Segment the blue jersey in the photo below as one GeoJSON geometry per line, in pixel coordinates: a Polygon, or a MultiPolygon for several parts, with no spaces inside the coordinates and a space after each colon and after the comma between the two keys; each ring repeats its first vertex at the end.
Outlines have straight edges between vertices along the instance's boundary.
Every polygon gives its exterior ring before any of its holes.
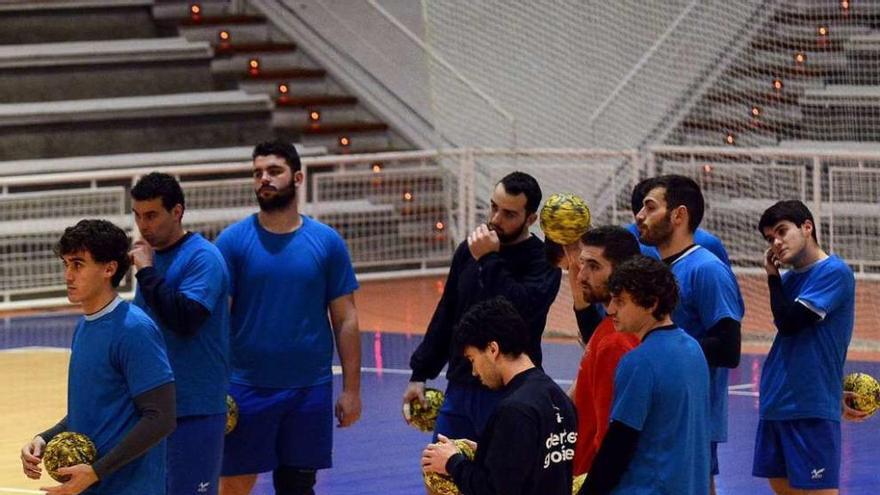
{"type": "Polygon", "coordinates": [[[669,493],[689,495],[705,494],[709,486],[710,439],[709,434],[709,375],[705,357],[698,343],[679,328],[666,327],[649,332],[640,345],[623,356],[618,365],[615,377],[611,419],[622,423],[640,432],[637,448],[630,464],[612,494],[640,494],[669,493]]]}
{"type": "MultiPolygon", "coordinates": [[[[716,236],[701,228],[697,228],[694,234],[694,243],[706,248],[727,265],[730,265],[729,256],[721,240],[716,236]]],[[[649,257],[660,260],[660,254],[656,247],[643,244],[639,242],[640,248],[642,254],[649,257]]],[[[629,223],[626,227],[638,240],[640,236],[638,229],[635,223],[629,223]]]]}
{"type": "MultiPolygon", "coordinates": [[[[81,319],[78,323],[73,336],[68,379],[68,430],[85,434],[96,444],[99,458],[109,454],[140,419],[133,398],[174,380],[161,333],[151,319],[138,308],[118,298],[100,312],[81,319]]],[[[165,444],[164,440],[144,454],[105,478],[84,493],[115,495],[165,495],[165,444]]]]}
{"type": "Polygon", "coordinates": [[[358,286],[344,241],[334,229],[303,215],[302,224],[294,233],[276,234],[263,229],[256,214],[229,226],[215,242],[227,261],[231,278],[232,310],[231,319],[232,381],[239,384],[271,388],[296,388],[321,384],[331,381],[333,338],[328,312],[329,303],[337,298],[354,292],[358,286]]]}
{"type": "Polygon", "coordinates": [[[777,334],[763,368],[760,384],[760,417],[765,420],[787,420],[813,418],[840,421],[842,394],[843,369],[853,329],[854,319],[855,280],[851,269],[838,256],[830,256],[804,269],[787,271],[782,277],[783,290],[786,297],[805,305],[821,317],[819,322],[792,335],[777,334]]]}
{"type": "Polygon", "coordinates": [[[163,332],[170,360],[174,371],[178,417],[226,413],[225,397],[228,387],[229,363],[229,310],[228,293],[229,279],[224,259],[215,246],[198,234],[189,234],[180,243],[166,250],[155,252],[153,268],[164,278],[166,286],[198,303],[210,312],[210,316],[202,325],[194,336],[183,336],[167,328],[156,314],[147,304],[140,290],[136,292],[134,303],[145,311],[157,324],[163,332]]]}
{"type": "MultiPolygon", "coordinates": [[[[706,332],[725,317],[741,322],[744,314],[744,303],[735,276],[729,267],[707,250],[699,246],[694,246],[672,262],[671,269],[678,283],[680,300],[671,316],[674,323],[698,340],[706,336],[706,332]]],[[[712,425],[711,440],[717,442],[726,441],[727,431],[728,369],[712,367],[710,371],[710,397],[712,425]]]]}

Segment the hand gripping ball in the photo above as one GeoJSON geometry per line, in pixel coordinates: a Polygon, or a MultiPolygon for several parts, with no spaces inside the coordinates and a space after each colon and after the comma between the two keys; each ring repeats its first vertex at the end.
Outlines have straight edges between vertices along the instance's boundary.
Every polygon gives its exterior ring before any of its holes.
{"type": "MultiPolygon", "coordinates": [[[[432,494],[437,495],[457,495],[461,493],[450,476],[432,472],[424,472],[424,480],[425,484],[432,494]]],[[[464,440],[459,439],[452,440],[466,458],[473,460],[475,452],[464,440]]]]}
{"type": "Polygon", "coordinates": [[[857,393],[858,397],[850,401],[849,405],[855,409],[873,415],[880,407],[880,383],[870,375],[863,373],[851,373],[845,376],[843,387],[844,391],[857,393]]]}
{"type": "Polygon", "coordinates": [[[404,411],[404,416],[409,418],[409,424],[421,431],[426,432],[430,432],[434,430],[435,424],[441,407],[444,401],[444,395],[442,391],[428,387],[425,391],[426,407],[422,405],[417,398],[403,405],[404,411]]]}
{"type": "Polygon", "coordinates": [[[52,478],[61,483],[65,482],[70,476],[59,475],[57,469],[82,464],[92,465],[97,457],[97,450],[95,444],[84,434],[73,432],[62,432],[50,440],[46,446],[42,459],[43,464],[52,478]]]}
{"type": "Polygon", "coordinates": [[[568,193],[552,194],[545,203],[540,213],[540,225],[546,237],[557,244],[566,245],[576,242],[591,227],[591,216],[589,208],[583,200],[577,195],[568,193]]]}

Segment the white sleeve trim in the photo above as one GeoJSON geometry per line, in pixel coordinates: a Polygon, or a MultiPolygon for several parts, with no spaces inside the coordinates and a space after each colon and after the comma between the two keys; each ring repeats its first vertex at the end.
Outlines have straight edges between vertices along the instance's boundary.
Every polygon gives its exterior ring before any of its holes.
{"type": "Polygon", "coordinates": [[[798,298],[794,301],[801,304],[814,313],[820,317],[820,321],[824,320],[828,312],[826,312],[807,301],[798,298]]]}

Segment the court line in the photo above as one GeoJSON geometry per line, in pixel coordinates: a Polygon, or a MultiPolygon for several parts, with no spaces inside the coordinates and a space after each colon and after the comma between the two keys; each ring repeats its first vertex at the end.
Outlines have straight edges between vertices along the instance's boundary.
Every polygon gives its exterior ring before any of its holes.
{"type": "Polygon", "coordinates": [[[18,489],[14,488],[0,487],[0,493],[7,493],[30,494],[44,494],[47,492],[36,490],[18,489]]]}
{"type": "MultiPolygon", "coordinates": [[[[745,396],[754,397],[758,397],[759,393],[755,391],[745,390],[746,389],[752,389],[757,385],[752,383],[745,383],[743,384],[732,385],[728,387],[728,391],[729,395],[745,396]]],[[[360,371],[368,373],[402,375],[409,375],[413,372],[409,369],[384,368],[366,367],[362,367],[360,371]]],[[[573,380],[567,379],[554,379],[555,382],[561,385],[569,385],[573,383],[573,380]]],[[[341,366],[335,365],[331,367],[333,375],[341,375],[342,371],[341,366]]]]}

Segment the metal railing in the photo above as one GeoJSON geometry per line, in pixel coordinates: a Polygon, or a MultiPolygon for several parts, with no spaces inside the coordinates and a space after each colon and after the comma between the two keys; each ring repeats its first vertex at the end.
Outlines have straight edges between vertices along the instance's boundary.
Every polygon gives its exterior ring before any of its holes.
{"type": "MultiPolygon", "coordinates": [[[[388,278],[443,272],[455,247],[485,215],[485,205],[495,182],[511,170],[522,170],[537,177],[546,197],[555,192],[574,192],[583,196],[591,206],[595,224],[624,222],[630,217],[629,195],[638,179],[663,172],[689,175],[701,184],[708,204],[703,226],[723,239],[736,270],[747,273],[757,268],[764,241],[754,227],[763,209],[779,199],[802,198],[813,210],[823,247],[844,257],[862,278],[876,278],[880,272],[880,150],[851,152],[780,149],[655,146],[644,150],[534,149],[454,149],[302,158],[307,183],[297,196],[302,211],[335,227],[348,242],[360,278],[388,278]]],[[[189,200],[184,220],[187,227],[212,238],[228,225],[256,211],[247,162],[222,163],[5,177],[0,178],[0,204],[5,208],[0,224],[0,310],[65,304],[60,266],[51,249],[63,230],[91,212],[118,223],[134,237],[136,232],[129,210],[128,190],[139,177],[156,169],[179,177],[189,200]]]]}

